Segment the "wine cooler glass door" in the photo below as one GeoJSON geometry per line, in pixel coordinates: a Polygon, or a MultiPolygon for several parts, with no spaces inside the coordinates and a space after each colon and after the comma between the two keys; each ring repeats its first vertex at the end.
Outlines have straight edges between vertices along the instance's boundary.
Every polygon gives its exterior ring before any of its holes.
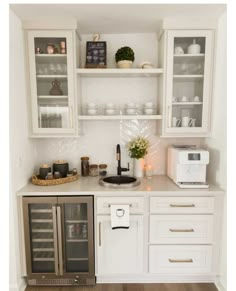
{"type": "Polygon", "coordinates": [[[27,257],[27,266],[28,274],[47,273],[54,274],[58,274],[58,253],[57,236],[56,213],[56,207],[54,203],[36,203],[29,201],[30,202],[25,201],[24,207],[25,207],[24,215],[28,215],[25,221],[25,228],[29,230],[26,233],[26,252],[28,252],[27,257]]]}
{"type": "Polygon", "coordinates": [[[64,234],[63,235],[64,264],[64,273],[89,273],[94,269],[93,246],[93,206],[92,197],[66,197],[68,198],[59,197],[58,202],[62,209],[62,226],[64,234]],[[63,203],[61,204],[62,199],[63,203]]]}

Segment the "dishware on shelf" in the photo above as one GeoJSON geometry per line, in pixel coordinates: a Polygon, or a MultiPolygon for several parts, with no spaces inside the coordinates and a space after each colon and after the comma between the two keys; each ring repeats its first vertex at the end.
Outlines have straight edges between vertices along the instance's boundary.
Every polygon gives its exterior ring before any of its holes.
{"type": "Polygon", "coordinates": [[[182,102],[189,102],[189,98],[185,96],[182,96],[181,101],[182,102]]]}
{"type": "Polygon", "coordinates": [[[179,100],[177,97],[173,96],[172,98],[172,102],[178,102],[179,100]]]}
{"type": "Polygon", "coordinates": [[[181,122],[181,126],[184,127],[194,127],[196,123],[196,119],[191,118],[187,116],[183,116],[185,117],[182,117],[181,122]]]}
{"type": "Polygon", "coordinates": [[[98,111],[97,110],[96,108],[88,108],[87,110],[87,114],[90,115],[96,115],[98,111]]]}
{"type": "Polygon", "coordinates": [[[144,114],[147,115],[152,115],[156,113],[156,108],[152,107],[154,108],[144,108],[144,114]]]}
{"type": "Polygon", "coordinates": [[[193,39],[193,43],[192,44],[188,46],[187,51],[188,54],[200,54],[201,48],[201,46],[200,45],[196,43],[196,39],[193,39]]]}
{"type": "Polygon", "coordinates": [[[176,48],[175,46],[174,53],[174,54],[179,55],[185,54],[184,53],[184,51],[182,47],[181,46],[177,46],[176,48]]]}
{"type": "Polygon", "coordinates": [[[96,108],[96,104],[91,102],[87,104],[87,107],[91,109],[92,109],[96,108]]]}
{"type": "Polygon", "coordinates": [[[114,115],[116,112],[115,108],[106,108],[105,110],[105,114],[108,115],[114,115]]]}
{"type": "Polygon", "coordinates": [[[146,102],[144,105],[145,108],[152,108],[153,107],[153,103],[151,102],[146,102]]]}
{"type": "Polygon", "coordinates": [[[194,96],[193,99],[194,102],[200,102],[200,97],[198,96],[194,96]]]}
{"type": "Polygon", "coordinates": [[[175,127],[179,127],[181,123],[181,119],[180,119],[176,117],[172,117],[172,126],[175,127]]]}

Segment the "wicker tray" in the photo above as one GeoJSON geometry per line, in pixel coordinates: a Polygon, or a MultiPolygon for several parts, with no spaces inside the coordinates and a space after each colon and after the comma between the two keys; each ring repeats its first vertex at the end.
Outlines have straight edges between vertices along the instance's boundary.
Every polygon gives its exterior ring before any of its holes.
{"type": "Polygon", "coordinates": [[[49,180],[44,180],[39,178],[39,176],[33,175],[32,178],[32,182],[34,185],[45,186],[57,185],[71,182],[76,181],[79,177],[78,175],[74,175],[69,177],[62,178],[49,180]]]}

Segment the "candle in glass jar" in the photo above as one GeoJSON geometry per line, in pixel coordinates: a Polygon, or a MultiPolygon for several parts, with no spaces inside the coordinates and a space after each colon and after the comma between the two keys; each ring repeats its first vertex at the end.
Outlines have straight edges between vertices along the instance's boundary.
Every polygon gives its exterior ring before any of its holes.
{"type": "Polygon", "coordinates": [[[151,178],[153,174],[153,169],[152,165],[146,165],[146,170],[145,168],[146,172],[145,170],[146,174],[147,179],[148,178],[151,178]]]}

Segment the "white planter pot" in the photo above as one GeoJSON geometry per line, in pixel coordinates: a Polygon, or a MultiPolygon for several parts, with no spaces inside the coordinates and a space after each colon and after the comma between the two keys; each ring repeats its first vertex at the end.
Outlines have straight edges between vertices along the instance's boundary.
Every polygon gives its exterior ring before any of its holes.
{"type": "Polygon", "coordinates": [[[134,159],[134,167],[133,165],[134,172],[134,176],[139,178],[144,177],[144,170],[145,162],[144,158],[139,158],[141,159],[134,159]]]}
{"type": "Polygon", "coordinates": [[[121,68],[131,68],[133,62],[128,60],[123,60],[118,62],[117,63],[118,67],[121,68]]]}

